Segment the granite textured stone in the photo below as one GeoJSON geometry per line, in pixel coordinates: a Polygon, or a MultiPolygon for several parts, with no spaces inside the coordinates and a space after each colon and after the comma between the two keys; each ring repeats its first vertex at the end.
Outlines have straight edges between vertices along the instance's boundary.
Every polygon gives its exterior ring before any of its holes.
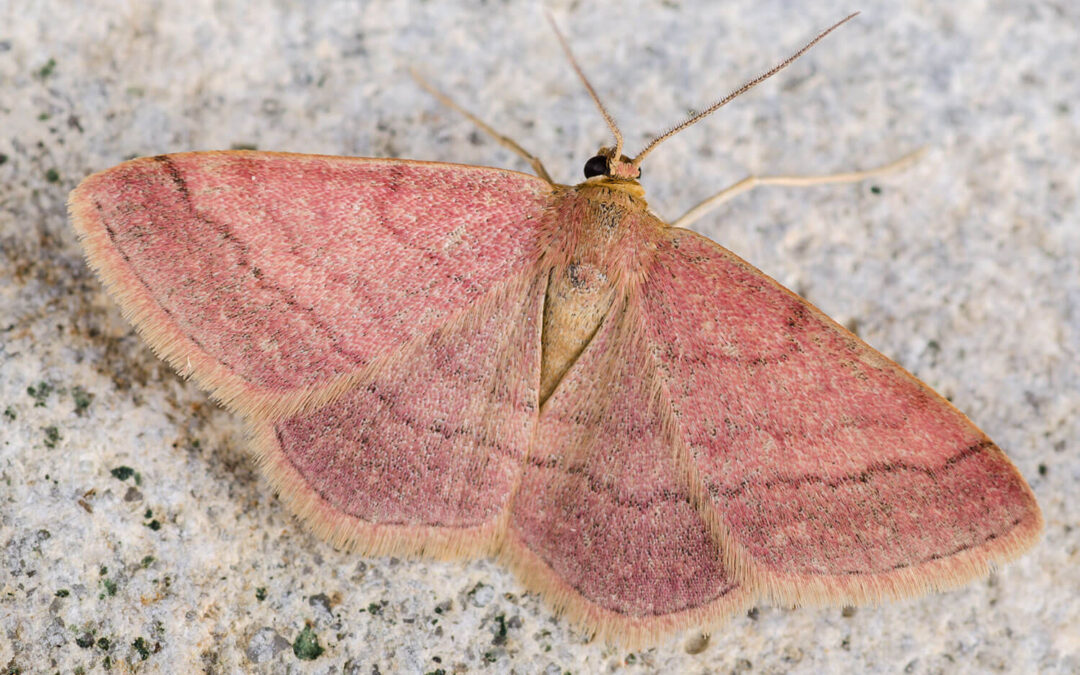
{"type": "MultiPolygon", "coordinates": [[[[0,1],[0,667],[7,672],[440,672],[1047,672],[1080,672],[1080,445],[1080,72],[1075,58],[1080,11],[1075,3],[864,1],[862,15],[789,70],[663,146],[644,165],[644,184],[654,210],[669,218],[748,173],[811,173],[878,164],[925,144],[927,157],[903,173],[862,185],[760,190],[736,200],[695,226],[809,299],[950,398],[1009,453],[1039,498],[1048,525],[1043,542],[1021,560],[959,591],[873,608],[756,608],[708,638],[683,634],[654,649],[629,653],[583,639],[492,560],[456,563],[361,557],[336,551],[299,528],[246,458],[242,424],[164,366],[143,346],[86,267],[64,210],[66,195],[84,176],[130,157],[186,150],[239,148],[439,160],[527,169],[522,162],[426,95],[407,75],[411,64],[501,131],[542,157],[558,181],[573,182],[607,133],[561,54],[538,3],[313,2],[227,3],[205,0],[132,2],[0,1]]],[[[548,2],[635,151],[646,138],[778,61],[852,8],[839,2],[681,0],[634,3],[548,2]]]]}

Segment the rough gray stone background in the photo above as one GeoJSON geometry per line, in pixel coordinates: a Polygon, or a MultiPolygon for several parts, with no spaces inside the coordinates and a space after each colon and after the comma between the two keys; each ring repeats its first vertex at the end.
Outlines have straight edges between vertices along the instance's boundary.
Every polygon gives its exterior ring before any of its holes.
{"type": "Polygon", "coordinates": [[[796,65],[656,152],[645,165],[645,185],[656,212],[670,217],[747,173],[809,173],[874,165],[926,144],[930,153],[913,169],[866,185],[757,190],[707,218],[697,227],[805,296],[953,400],[1008,451],[1035,490],[1048,520],[1044,539],[1027,557],[962,590],[876,608],[760,608],[736,617],[705,644],[690,633],[638,654],[583,640],[498,565],[486,560],[460,564],[361,557],[337,552],[295,524],[245,456],[242,424],[151,356],[87,270],[65,214],[65,197],[82,177],[136,155],[233,147],[454,161],[525,169],[522,163],[421,91],[406,74],[412,64],[506,134],[544,157],[557,180],[577,181],[584,160],[607,138],[602,122],[567,66],[537,3],[143,1],[128,3],[0,0],[0,612],[0,667],[10,672],[512,672],[1077,672],[1080,668],[1080,504],[1077,500],[1080,322],[1080,77],[1077,56],[1080,10],[1075,3],[1022,3],[1003,0],[814,2],[773,0],[549,3],[635,149],[646,137],[775,63],[853,7],[864,13],[796,65]],[[307,662],[293,651],[314,637],[325,652],[307,662]]]}

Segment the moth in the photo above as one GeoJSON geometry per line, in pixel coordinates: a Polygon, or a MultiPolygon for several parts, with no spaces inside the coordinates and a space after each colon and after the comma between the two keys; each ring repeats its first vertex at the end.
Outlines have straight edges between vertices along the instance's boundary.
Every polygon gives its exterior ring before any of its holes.
{"type": "MultiPolygon", "coordinates": [[[[581,629],[627,646],[654,644],[678,629],[713,629],[729,616],[758,602],[864,604],[957,586],[1030,548],[1043,525],[1030,487],[998,447],[949,402],[808,303],[720,245],[682,226],[718,201],[769,179],[740,183],[669,226],[648,208],[639,178],[642,160],[658,144],[787,65],[840,24],[835,24],[783,63],[652,142],[633,159],[624,156],[621,133],[558,36],[616,139],[585,164],[586,181],[573,186],[555,184],[538,159],[475,120],[531,162],[537,174],[445,163],[239,151],[173,154],[133,160],[85,179],[70,196],[71,217],[92,268],[153,351],[251,423],[254,459],[290,509],[322,538],[367,555],[420,555],[454,559],[495,555],[581,629]]],[[[866,173],[772,182],[855,180],[866,173]]]]}

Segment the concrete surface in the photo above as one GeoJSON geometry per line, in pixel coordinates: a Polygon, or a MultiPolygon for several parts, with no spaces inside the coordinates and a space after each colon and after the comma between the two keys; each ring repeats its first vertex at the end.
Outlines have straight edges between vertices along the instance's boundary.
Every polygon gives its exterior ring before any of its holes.
{"type": "Polygon", "coordinates": [[[239,147],[528,167],[418,89],[406,72],[414,64],[458,100],[544,158],[557,180],[578,181],[583,163],[607,137],[601,120],[562,57],[538,3],[146,1],[134,3],[0,2],[0,622],[0,665],[8,672],[626,673],[831,672],[1080,672],[1080,501],[1080,370],[1080,87],[1077,4],[980,0],[796,4],[779,0],[549,3],[635,150],[645,138],[775,63],[853,7],[864,13],[790,69],[658,150],[645,165],[645,186],[655,210],[670,217],[747,173],[812,173],[873,165],[927,144],[929,154],[913,169],[866,185],[757,190],[702,221],[697,227],[804,295],[946,395],[1008,451],[1040,499],[1048,523],[1044,541],[1018,562],[956,592],[874,608],[757,608],[709,638],[684,634],[652,650],[630,653],[582,639],[493,561],[458,564],[362,557],[337,552],[298,527],[245,457],[242,425],[158,361],[137,339],[86,267],[65,214],[65,196],[83,176],[131,157],[184,150],[239,147]],[[301,655],[314,637],[324,652],[310,661],[301,655]]]}

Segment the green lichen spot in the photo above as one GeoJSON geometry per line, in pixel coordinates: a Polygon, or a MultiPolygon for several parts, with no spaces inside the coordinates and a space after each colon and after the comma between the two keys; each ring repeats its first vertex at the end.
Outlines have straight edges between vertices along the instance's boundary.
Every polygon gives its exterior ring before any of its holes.
{"type": "Polygon", "coordinates": [[[27,388],[27,393],[35,400],[34,407],[45,407],[47,397],[52,393],[53,389],[52,385],[47,382],[43,381],[37,384],[36,386],[32,385],[27,388]]]}
{"type": "Polygon", "coordinates": [[[267,596],[267,591],[265,587],[258,587],[255,591],[255,596],[258,601],[264,601],[267,596]]]}
{"type": "Polygon", "coordinates": [[[60,176],[57,170],[53,168],[46,170],[45,177],[48,183],[56,183],[60,181],[60,176]]]}
{"type": "Polygon", "coordinates": [[[61,438],[61,435],[57,426],[51,425],[44,428],[45,438],[45,445],[50,449],[55,448],[61,438]]]}
{"type": "Polygon", "coordinates": [[[142,660],[147,660],[151,652],[151,650],[146,640],[142,637],[137,637],[132,644],[132,646],[139,654],[142,660]]]}
{"type": "Polygon", "coordinates": [[[306,626],[299,634],[293,644],[293,651],[296,657],[302,660],[313,660],[320,656],[324,651],[318,642],[318,638],[310,626],[306,626]]]}
{"type": "Polygon", "coordinates": [[[75,405],[75,411],[79,416],[83,415],[95,396],[93,394],[88,392],[80,386],[73,387],[72,394],[75,405]]]}
{"type": "Polygon", "coordinates": [[[144,569],[149,567],[155,560],[154,556],[148,555],[142,559],[140,564],[144,569]]]}
{"type": "Polygon", "coordinates": [[[63,597],[67,597],[71,594],[70,593],[68,589],[60,589],[55,592],[55,596],[63,598],[63,597]]]}
{"type": "Polygon", "coordinates": [[[383,605],[376,603],[370,603],[367,609],[370,614],[377,616],[382,614],[383,605]]]}
{"type": "MultiPolygon", "coordinates": [[[[161,525],[160,521],[156,519],[153,519],[148,522],[144,524],[152,530],[157,531],[161,529],[161,525]]],[[[153,511],[148,508],[144,513],[144,518],[149,519],[153,518],[153,511]]]]}
{"type": "Polygon", "coordinates": [[[126,480],[136,472],[131,467],[121,465],[123,466],[116,467],[110,470],[112,476],[122,481],[126,480]]]}
{"type": "Polygon", "coordinates": [[[96,644],[99,648],[103,650],[108,650],[110,646],[110,642],[106,637],[102,637],[97,640],[96,644]]]}
{"type": "Polygon", "coordinates": [[[496,631],[492,643],[496,645],[504,645],[507,640],[507,624],[505,615],[501,614],[494,617],[497,624],[496,631]]]}
{"type": "Polygon", "coordinates": [[[116,582],[110,579],[104,579],[102,583],[105,589],[106,593],[110,596],[115,596],[117,591],[117,586],[116,582]]]}
{"type": "Polygon", "coordinates": [[[49,77],[55,70],[57,64],[54,58],[49,58],[47,62],[38,70],[38,76],[43,79],[49,77]]]}
{"type": "Polygon", "coordinates": [[[11,406],[6,406],[3,412],[3,417],[9,421],[15,421],[17,414],[11,406]]]}

